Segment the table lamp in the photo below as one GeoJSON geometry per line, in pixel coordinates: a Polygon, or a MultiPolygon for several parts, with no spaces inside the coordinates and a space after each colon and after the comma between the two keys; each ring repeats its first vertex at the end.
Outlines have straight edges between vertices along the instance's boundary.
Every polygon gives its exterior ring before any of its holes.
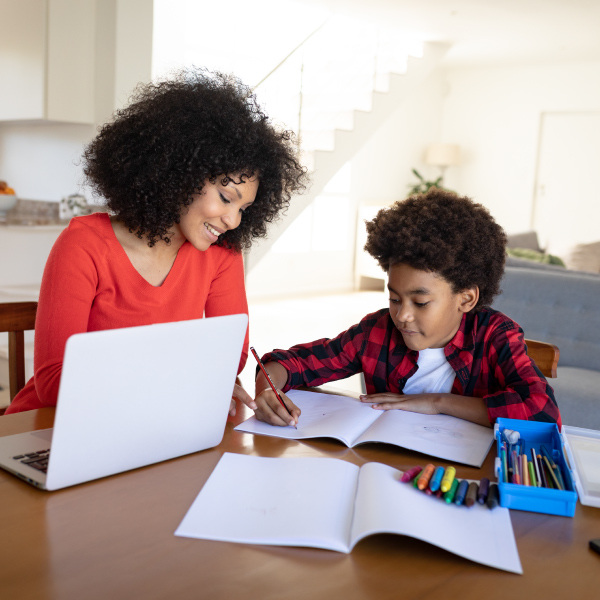
{"type": "Polygon", "coordinates": [[[438,143],[434,144],[431,144],[426,151],[425,162],[428,165],[439,167],[441,172],[442,182],[444,177],[445,171],[449,166],[454,166],[460,164],[461,156],[460,147],[455,144],[438,143]]]}

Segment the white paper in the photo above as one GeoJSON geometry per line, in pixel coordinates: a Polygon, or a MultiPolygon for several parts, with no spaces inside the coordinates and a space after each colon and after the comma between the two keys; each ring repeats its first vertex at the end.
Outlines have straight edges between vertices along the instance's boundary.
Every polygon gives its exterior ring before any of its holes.
{"type": "Polygon", "coordinates": [[[508,510],[499,506],[492,510],[478,504],[471,507],[449,505],[441,499],[431,497],[400,481],[402,472],[378,463],[368,463],[361,468],[339,459],[311,457],[269,458],[225,453],[175,532],[179,536],[242,543],[315,547],[348,553],[361,538],[377,533],[394,533],[419,539],[481,564],[517,573],[522,571],[508,510]]]}
{"type": "Polygon", "coordinates": [[[252,417],[236,427],[238,431],[290,439],[305,439],[324,437],[338,439],[350,447],[367,442],[382,442],[417,451],[447,460],[480,467],[493,443],[493,429],[445,415],[426,415],[399,410],[381,411],[372,409],[370,405],[349,397],[296,390],[290,390],[287,394],[302,411],[297,428],[273,426],[252,417]]]}
{"type": "Polygon", "coordinates": [[[570,465],[574,473],[575,481],[580,502],[586,505],[600,507],[600,431],[570,426],[563,426],[562,430],[563,438],[570,461],[570,465]]]}
{"type": "Polygon", "coordinates": [[[492,510],[477,503],[471,507],[447,503],[443,500],[426,494],[409,484],[399,483],[401,472],[380,463],[367,463],[361,469],[357,494],[354,520],[351,538],[354,544],[368,535],[385,532],[406,535],[432,544],[470,560],[493,567],[517,573],[522,571],[508,509],[498,507],[492,510]]]}
{"type": "Polygon", "coordinates": [[[480,467],[485,459],[493,441],[493,429],[447,415],[428,415],[398,410],[390,410],[382,413],[379,418],[355,443],[375,441],[399,445],[405,448],[453,461],[480,467]]]}
{"type": "Polygon", "coordinates": [[[307,457],[298,462],[290,462],[289,458],[268,458],[225,453],[174,534],[181,536],[244,543],[317,547],[349,553],[349,536],[359,468],[351,463],[328,458],[307,457]]]}

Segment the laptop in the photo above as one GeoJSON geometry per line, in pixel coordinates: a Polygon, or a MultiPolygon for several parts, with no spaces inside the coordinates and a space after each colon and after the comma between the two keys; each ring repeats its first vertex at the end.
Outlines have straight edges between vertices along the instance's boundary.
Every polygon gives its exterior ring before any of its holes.
{"type": "Polygon", "coordinates": [[[201,319],[76,334],[68,339],[65,350],[54,427],[0,438],[0,466],[35,486],[47,490],[59,489],[214,447],[222,440],[248,322],[247,314],[238,314],[201,319]],[[46,474],[40,468],[47,463],[46,474]]]}

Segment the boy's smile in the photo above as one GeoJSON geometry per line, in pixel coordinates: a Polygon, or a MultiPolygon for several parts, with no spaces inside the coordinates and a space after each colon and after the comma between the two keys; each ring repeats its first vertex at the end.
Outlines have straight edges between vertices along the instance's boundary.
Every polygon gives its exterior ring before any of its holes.
{"type": "Polygon", "coordinates": [[[478,288],[465,290],[457,293],[453,292],[451,285],[441,276],[433,272],[418,270],[402,262],[390,267],[388,274],[389,306],[390,315],[396,327],[400,332],[408,348],[417,351],[429,348],[442,348],[454,337],[460,325],[463,314],[475,306],[478,298],[478,288]]]}

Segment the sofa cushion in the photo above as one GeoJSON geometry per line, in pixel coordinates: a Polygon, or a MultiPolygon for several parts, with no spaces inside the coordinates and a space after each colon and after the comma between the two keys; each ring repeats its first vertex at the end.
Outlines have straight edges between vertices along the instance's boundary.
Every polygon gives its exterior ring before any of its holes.
{"type": "Polygon", "coordinates": [[[506,258],[506,266],[514,267],[531,268],[557,271],[566,271],[565,267],[555,264],[551,264],[540,262],[533,261],[525,258],[516,256],[509,253],[506,258]]]}
{"type": "Polygon", "coordinates": [[[592,243],[576,245],[565,257],[565,262],[568,268],[593,273],[600,273],[600,241],[592,243]]]}
{"type": "Polygon", "coordinates": [[[565,263],[560,257],[531,249],[527,248],[521,248],[518,247],[514,248],[507,248],[507,255],[527,260],[533,263],[537,263],[555,265],[565,267],[565,263]]]}
{"type": "Polygon", "coordinates": [[[533,230],[520,233],[508,235],[507,238],[507,248],[518,248],[529,249],[541,252],[542,248],[540,247],[536,231],[533,230]]]}
{"type": "Polygon", "coordinates": [[[591,370],[574,367],[560,367],[560,360],[557,372],[557,378],[548,380],[555,393],[555,397],[561,414],[563,424],[600,430],[600,371],[591,370]]]}
{"type": "Polygon", "coordinates": [[[515,320],[523,329],[527,338],[553,343],[558,346],[560,353],[559,366],[569,366],[598,370],[600,362],[600,276],[566,271],[507,267],[501,284],[502,292],[495,300],[493,306],[515,320]]]}

